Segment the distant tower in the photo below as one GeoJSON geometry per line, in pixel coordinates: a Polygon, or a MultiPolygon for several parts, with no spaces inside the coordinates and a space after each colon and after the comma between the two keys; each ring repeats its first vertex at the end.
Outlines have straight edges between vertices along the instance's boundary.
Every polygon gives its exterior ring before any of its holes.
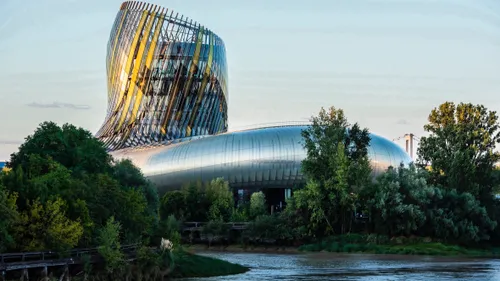
{"type": "Polygon", "coordinates": [[[413,148],[414,134],[410,133],[411,134],[405,134],[405,137],[406,151],[410,156],[412,160],[413,158],[413,148]]]}

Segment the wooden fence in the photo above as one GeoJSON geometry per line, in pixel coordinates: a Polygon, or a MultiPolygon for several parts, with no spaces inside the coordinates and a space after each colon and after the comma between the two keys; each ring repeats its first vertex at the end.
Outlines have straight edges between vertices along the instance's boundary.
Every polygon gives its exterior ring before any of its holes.
{"type": "MultiPolygon", "coordinates": [[[[5,280],[5,273],[23,270],[22,279],[29,279],[27,275],[29,269],[41,269],[46,275],[50,268],[66,268],[65,273],[70,265],[80,265],[85,263],[84,255],[89,257],[88,261],[91,263],[101,262],[102,259],[98,252],[98,248],[84,248],[61,252],[49,251],[14,253],[8,253],[0,254],[0,278],[5,280]]],[[[121,249],[129,260],[135,259],[135,253],[139,245],[135,244],[122,246],[121,249]]]]}

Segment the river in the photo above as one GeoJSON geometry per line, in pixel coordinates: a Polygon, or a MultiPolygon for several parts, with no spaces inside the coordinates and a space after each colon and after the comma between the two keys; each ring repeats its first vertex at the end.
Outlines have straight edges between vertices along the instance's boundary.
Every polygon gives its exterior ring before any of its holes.
{"type": "Polygon", "coordinates": [[[250,271],[244,274],[230,276],[207,278],[185,279],[186,280],[205,280],[216,281],[229,280],[233,281],[260,280],[275,280],[280,281],[297,280],[308,281],[331,280],[390,281],[423,281],[452,280],[485,281],[500,280],[500,260],[476,259],[461,259],[418,256],[394,256],[354,254],[331,254],[327,253],[307,254],[281,254],[204,252],[199,254],[218,258],[250,267],[250,271]]]}

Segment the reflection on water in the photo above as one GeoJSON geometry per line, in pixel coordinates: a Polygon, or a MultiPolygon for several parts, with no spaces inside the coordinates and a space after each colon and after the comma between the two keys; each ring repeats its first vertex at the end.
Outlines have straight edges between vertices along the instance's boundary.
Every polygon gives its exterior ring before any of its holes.
{"type": "Polygon", "coordinates": [[[247,266],[252,269],[246,274],[221,277],[190,279],[188,280],[209,280],[213,281],[228,280],[234,281],[241,280],[277,280],[281,281],[298,280],[318,281],[323,280],[351,280],[376,281],[423,280],[427,281],[442,280],[468,280],[487,281],[500,280],[500,260],[470,259],[450,259],[416,256],[392,256],[370,255],[303,254],[299,255],[281,254],[235,253],[203,253],[203,255],[211,256],[247,266]]]}

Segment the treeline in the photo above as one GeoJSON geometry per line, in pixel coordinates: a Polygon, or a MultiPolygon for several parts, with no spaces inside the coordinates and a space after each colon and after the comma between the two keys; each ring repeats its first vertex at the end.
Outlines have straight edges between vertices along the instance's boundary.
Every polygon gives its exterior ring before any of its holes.
{"type": "MultiPolygon", "coordinates": [[[[235,206],[234,196],[227,182],[222,178],[217,178],[206,184],[196,183],[188,184],[178,191],[167,192],[161,199],[160,215],[168,218],[163,229],[168,229],[169,237],[174,237],[175,241],[181,241],[181,237],[176,234],[183,222],[207,222],[201,232],[206,237],[205,241],[209,243],[215,242],[220,243],[269,244],[291,245],[296,239],[311,241],[307,235],[307,224],[297,225],[292,224],[298,222],[295,218],[294,208],[287,208],[282,212],[270,215],[263,191],[254,192],[251,196],[249,201],[235,206]],[[244,232],[233,232],[228,222],[239,223],[250,223],[244,232]]],[[[184,233],[183,243],[195,243],[193,233],[184,233]]]]}
{"type": "Polygon", "coordinates": [[[362,232],[396,236],[425,236],[455,243],[474,243],[498,237],[499,205],[494,197],[498,183],[498,172],[494,166],[500,159],[500,155],[494,148],[500,141],[500,134],[497,114],[480,105],[462,103],[457,105],[447,102],[432,110],[424,128],[429,135],[420,139],[417,162],[409,167],[393,167],[372,182],[367,149],[370,140],[367,128],[362,130],[357,123],[351,126],[347,121],[342,110],[333,108],[328,112],[323,110],[314,118],[312,127],[303,132],[307,156],[303,164],[304,172],[309,180],[305,188],[296,192],[293,199],[297,208],[297,217],[309,222],[310,235],[318,237],[351,232],[355,214],[362,214],[369,218],[362,232]]]}
{"type": "Polygon", "coordinates": [[[295,190],[284,211],[270,215],[263,192],[254,193],[249,201],[236,207],[232,192],[224,179],[215,179],[207,184],[190,184],[181,190],[167,193],[160,200],[155,189],[130,161],[114,161],[106,151],[102,143],[85,130],[69,125],[58,126],[50,122],[43,123],[20,147],[18,152],[12,154],[8,165],[10,171],[0,173],[0,251],[35,251],[48,249],[62,251],[72,248],[136,243],[159,245],[162,236],[178,244],[182,221],[210,222],[203,231],[210,237],[221,236],[229,231],[223,222],[252,222],[240,239],[252,242],[279,241],[286,243],[301,243],[346,233],[370,234],[390,237],[403,236],[409,237],[416,236],[460,244],[498,243],[500,236],[500,206],[494,195],[499,192],[500,172],[494,166],[500,159],[496,146],[500,141],[498,115],[481,105],[444,103],[432,111],[425,129],[429,135],[420,139],[417,161],[409,167],[392,167],[373,181],[368,152],[370,137],[368,130],[356,124],[350,125],[341,109],[321,110],[318,116],[312,118],[312,126],[303,132],[303,144],[308,154],[302,165],[308,183],[303,187],[295,190]]]}
{"type": "Polygon", "coordinates": [[[298,226],[305,221],[308,225],[309,235],[320,238],[331,235],[351,233],[353,224],[361,217],[368,218],[357,232],[390,236],[413,236],[428,237],[453,243],[474,244],[483,241],[497,242],[499,237],[500,206],[495,198],[499,184],[498,175],[495,165],[500,159],[500,154],[494,149],[500,141],[499,121],[496,112],[488,111],[483,105],[457,104],[447,102],[432,110],[424,127],[428,135],[420,139],[417,159],[413,165],[390,168],[376,179],[372,181],[367,149],[370,140],[367,128],[361,129],[358,124],[350,125],[341,109],[332,108],[327,112],[323,109],[318,116],[313,118],[313,125],[303,133],[307,157],[303,163],[304,172],[309,180],[305,188],[296,192],[293,198],[298,226]]]}
{"type": "MultiPolygon", "coordinates": [[[[167,193],[162,199],[161,208],[164,214],[190,221],[211,221],[205,230],[206,234],[225,235],[228,230],[220,225],[222,221],[230,222],[247,221],[252,223],[243,236],[243,240],[265,241],[270,240],[286,243],[301,242],[322,239],[330,236],[356,233],[368,236],[399,237],[424,237],[428,239],[465,245],[498,244],[500,236],[500,203],[494,196],[499,192],[500,172],[495,166],[500,159],[496,146],[500,141],[498,115],[481,105],[447,102],[432,110],[424,128],[429,135],[420,139],[417,161],[409,166],[392,167],[374,180],[368,154],[370,139],[369,130],[356,124],[349,124],[343,110],[332,107],[327,111],[323,109],[312,120],[312,125],[302,133],[307,156],[302,164],[307,183],[303,188],[295,190],[284,211],[273,215],[268,214],[262,192],[254,194],[248,204],[235,208],[225,208],[234,204],[229,193],[220,197],[214,192],[192,185],[181,191],[167,193]],[[220,200],[225,202],[210,203],[209,199],[220,200]]],[[[226,183],[219,179],[220,194],[227,192],[226,183]]]]}
{"type": "Polygon", "coordinates": [[[11,170],[0,175],[0,252],[53,250],[63,251],[77,247],[91,247],[107,244],[126,244],[154,242],[159,246],[160,234],[159,198],[155,187],[150,184],[130,161],[114,161],[106,151],[102,143],[85,130],[68,124],[61,127],[51,122],[45,122],[40,125],[33,135],[28,136],[17,152],[12,154],[8,166],[11,170]],[[113,236],[113,230],[119,234],[113,236]]]}

